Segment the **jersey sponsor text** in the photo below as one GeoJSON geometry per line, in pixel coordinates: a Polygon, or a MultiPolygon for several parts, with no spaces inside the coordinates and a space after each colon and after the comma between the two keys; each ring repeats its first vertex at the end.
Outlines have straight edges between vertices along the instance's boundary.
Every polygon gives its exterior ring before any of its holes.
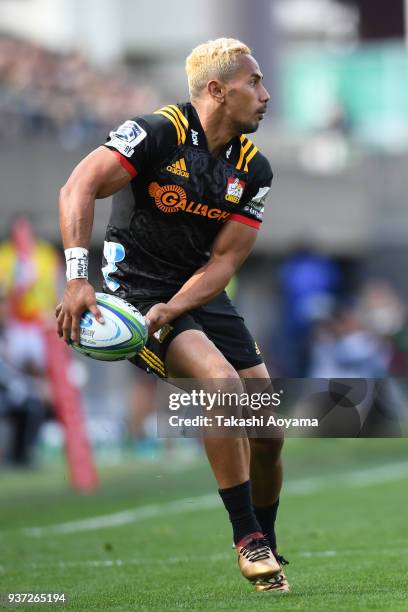
{"type": "Polygon", "coordinates": [[[160,186],[158,183],[154,182],[149,184],[149,195],[154,198],[156,205],[162,212],[169,213],[176,213],[181,211],[205,217],[221,222],[225,222],[231,214],[218,208],[210,207],[204,204],[193,201],[188,202],[185,190],[181,187],[177,185],[170,185],[160,186]]]}

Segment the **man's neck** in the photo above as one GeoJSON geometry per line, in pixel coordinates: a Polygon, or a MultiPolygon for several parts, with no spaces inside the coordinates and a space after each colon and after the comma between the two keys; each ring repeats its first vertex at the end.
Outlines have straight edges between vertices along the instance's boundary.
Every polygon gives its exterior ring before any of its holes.
{"type": "Polygon", "coordinates": [[[204,102],[199,102],[195,101],[193,105],[199,117],[201,125],[206,136],[208,149],[211,154],[215,156],[218,156],[224,146],[233,138],[238,135],[232,125],[227,121],[221,108],[216,108],[215,110],[204,102]]]}

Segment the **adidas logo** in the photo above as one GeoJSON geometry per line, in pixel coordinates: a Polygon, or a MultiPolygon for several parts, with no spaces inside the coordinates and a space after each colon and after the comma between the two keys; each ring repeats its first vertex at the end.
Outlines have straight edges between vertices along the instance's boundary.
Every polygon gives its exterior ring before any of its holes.
{"type": "Polygon", "coordinates": [[[181,159],[166,167],[167,171],[168,171],[179,176],[181,176],[185,178],[189,178],[190,174],[187,170],[186,165],[184,158],[181,158],[181,159]]]}

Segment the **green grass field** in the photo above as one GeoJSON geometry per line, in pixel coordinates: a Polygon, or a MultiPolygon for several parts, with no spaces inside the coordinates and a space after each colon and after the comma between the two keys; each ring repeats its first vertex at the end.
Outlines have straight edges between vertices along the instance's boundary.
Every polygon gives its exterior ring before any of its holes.
{"type": "MultiPolygon", "coordinates": [[[[280,550],[291,561],[287,571],[292,588],[290,595],[255,593],[238,572],[227,517],[214,493],[215,489],[209,469],[203,460],[180,463],[169,455],[151,463],[131,461],[101,470],[102,486],[99,492],[90,496],[79,496],[70,491],[62,468],[57,466],[31,472],[0,472],[0,592],[65,592],[69,601],[64,608],[78,610],[268,610],[408,610],[408,471],[407,440],[288,440],[286,447],[286,487],[282,497],[278,526],[280,550]]],[[[63,606],[38,605],[13,605],[13,609],[46,610],[63,606]]]]}

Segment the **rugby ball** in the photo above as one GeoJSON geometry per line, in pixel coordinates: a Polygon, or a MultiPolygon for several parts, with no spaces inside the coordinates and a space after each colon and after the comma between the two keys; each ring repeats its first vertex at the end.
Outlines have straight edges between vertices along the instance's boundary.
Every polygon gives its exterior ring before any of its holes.
{"type": "Polygon", "coordinates": [[[124,300],[112,295],[103,293],[96,293],[96,302],[105,322],[103,324],[98,322],[90,311],[84,311],[80,323],[80,344],[71,344],[75,350],[91,358],[104,361],[115,361],[127,359],[136,355],[145,346],[148,335],[148,330],[144,317],[136,308],[124,300]]]}

